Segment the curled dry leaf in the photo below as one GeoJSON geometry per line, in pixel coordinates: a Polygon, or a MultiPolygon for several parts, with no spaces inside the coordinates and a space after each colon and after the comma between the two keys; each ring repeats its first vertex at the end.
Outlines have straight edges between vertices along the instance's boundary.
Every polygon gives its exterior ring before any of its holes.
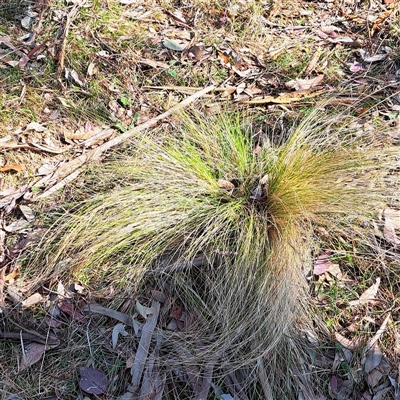
{"type": "Polygon", "coordinates": [[[226,190],[233,190],[235,187],[235,185],[231,182],[227,180],[221,179],[219,179],[217,183],[218,183],[219,188],[226,190]]]}
{"type": "Polygon", "coordinates": [[[29,206],[23,205],[19,205],[19,208],[22,213],[26,219],[27,221],[32,222],[35,220],[35,216],[33,211],[29,206]]]}
{"type": "Polygon", "coordinates": [[[352,306],[364,304],[368,303],[374,300],[378,292],[378,290],[380,283],[380,277],[378,277],[373,285],[365,291],[362,294],[358,300],[351,301],[348,303],[352,306]]]}
{"type": "Polygon", "coordinates": [[[314,87],[318,86],[322,83],[324,76],[322,75],[318,75],[317,77],[310,79],[298,79],[292,80],[288,82],[284,85],[289,88],[297,90],[295,91],[302,90],[307,90],[314,87]]]}
{"type": "Polygon", "coordinates": [[[139,313],[143,318],[147,319],[149,315],[151,315],[153,312],[153,308],[144,306],[138,301],[136,301],[136,307],[139,313]]]}
{"type": "Polygon", "coordinates": [[[335,336],[337,342],[347,349],[352,350],[356,350],[360,348],[364,343],[364,339],[362,337],[350,339],[348,339],[336,331],[335,336]]]}
{"type": "Polygon", "coordinates": [[[21,372],[30,366],[34,364],[39,361],[42,357],[46,349],[46,345],[34,342],[32,342],[26,346],[21,359],[19,371],[21,372]]]}
{"type": "Polygon", "coordinates": [[[395,246],[400,244],[400,239],[396,233],[396,229],[400,231],[400,210],[395,210],[390,208],[386,208],[383,212],[384,220],[385,220],[384,224],[383,235],[389,242],[395,246]]]}
{"type": "Polygon", "coordinates": [[[35,293],[22,302],[22,306],[23,308],[27,308],[39,303],[43,301],[43,297],[41,294],[37,293],[35,293]]]}
{"type": "Polygon", "coordinates": [[[16,171],[19,172],[24,170],[25,168],[25,166],[21,164],[11,164],[13,165],[9,165],[0,167],[0,172],[16,171]]]}
{"type": "Polygon", "coordinates": [[[125,325],[121,324],[117,324],[113,329],[112,334],[112,346],[114,350],[117,346],[119,335],[120,334],[125,337],[126,335],[127,337],[128,333],[125,329],[125,325]]]}

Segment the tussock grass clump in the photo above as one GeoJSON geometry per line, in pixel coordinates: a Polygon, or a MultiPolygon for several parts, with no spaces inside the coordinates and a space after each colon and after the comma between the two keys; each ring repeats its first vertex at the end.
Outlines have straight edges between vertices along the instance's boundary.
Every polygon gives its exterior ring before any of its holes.
{"type": "MultiPolygon", "coordinates": [[[[102,188],[107,181],[112,189],[90,197],[71,212],[64,215],[50,230],[44,249],[26,271],[32,275],[47,259],[44,274],[48,276],[73,273],[94,289],[106,295],[111,286],[122,294],[139,290],[144,282],[159,285],[166,284],[184,302],[187,313],[192,316],[192,324],[183,332],[172,332],[160,357],[168,366],[197,365],[200,369],[211,363],[218,372],[225,373],[263,359],[271,381],[280,370],[283,379],[287,379],[294,364],[277,366],[281,355],[294,344],[290,338],[306,309],[305,274],[310,268],[310,237],[313,223],[328,223],[341,215],[368,213],[378,198],[371,186],[371,174],[366,180],[364,172],[385,168],[386,156],[372,148],[369,134],[357,135],[346,127],[352,121],[351,117],[331,117],[316,112],[290,131],[286,140],[277,140],[273,135],[254,133],[249,123],[238,115],[212,116],[194,115],[182,118],[182,125],[172,137],[140,138],[134,154],[106,165],[99,173],[102,188]]],[[[272,382],[272,390],[279,392],[278,385],[272,382]]]]}

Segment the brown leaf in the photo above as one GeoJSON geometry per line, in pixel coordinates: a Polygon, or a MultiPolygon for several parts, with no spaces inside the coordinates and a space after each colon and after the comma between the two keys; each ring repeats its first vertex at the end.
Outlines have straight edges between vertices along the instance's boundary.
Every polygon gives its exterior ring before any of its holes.
{"type": "Polygon", "coordinates": [[[35,293],[22,302],[22,306],[23,308],[27,308],[43,301],[43,297],[39,293],[35,293]]]}
{"type": "Polygon", "coordinates": [[[151,296],[156,300],[161,303],[165,303],[166,302],[168,298],[166,294],[160,291],[155,290],[151,290],[151,296]]]}
{"type": "Polygon", "coordinates": [[[223,97],[223,98],[231,96],[236,90],[236,87],[228,86],[222,89],[224,90],[221,93],[221,97],[223,97]]]}
{"type": "Polygon", "coordinates": [[[369,351],[366,357],[364,367],[365,372],[368,374],[376,368],[378,367],[382,360],[383,354],[379,347],[379,346],[376,342],[369,351]]]}
{"type": "Polygon", "coordinates": [[[35,122],[31,122],[26,126],[26,130],[28,131],[33,130],[37,132],[43,132],[47,130],[42,124],[35,122]]]}
{"type": "Polygon", "coordinates": [[[173,318],[177,319],[175,320],[180,320],[182,316],[183,311],[184,311],[183,307],[178,305],[179,306],[175,306],[170,316],[173,318]]]}
{"type": "Polygon", "coordinates": [[[318,75],[317,77],[310,79],[298,79],[292,80],[288,82],[285,85],[289,88],[297,90],[295,91],[302,90],[308,90],[315,87],[320,85],[321,84],[324,77],[323,75],[318,75]]]}
{"type": "Polygon", "coordinates": [[[228,65],[230,63],[230,59],[229,55],[226,54],[219,50],[217,50],[218,57],[219,57],[223,65],[228,65]]]}
{"type": "Polygon", "coordinates": [[[97,395],[105,393],[107,389],[108,385],[108,381],[104,373],[98,370],[91,368],[80,368],[80,372],[81,378],[79,382],[79,387],[87,393],[97,395]]]}
{"type": "Polygon", "coordinates": [[[61,301],[58,305],[59,309],[70,316],[75,320],[82,323],[86,320],[84,316],[79,310],[75,309],[74,305],[72,303],[65,301],[61,301]]]}
{"type": "Polygon", "coordinates": [[[203,48],[196,45],[194,45],[188,49],[188,53],[187,55],[189,59],[193,61],[197,61],[201,59],[203,57],[204,53],[204,52],[203,48]]]}
{"type": "Polygon", "coordinates": [[[34,364],[39,361],[42,357],[46,349],[46,345],[34,342],[32,342],[25,347],[25,350],[22,356],[19,371],[21,372],[30,366],[34,364]]]}
{"type": "Polygon", "coordinates": [[[330,254],[327,253],[329,252],[324,252],[323,254],[319,255],[314,265],[314,269],[313,273],[318,276],[328,271],[330,267],[334,264],[330,261],[330,254]]]}
{"type": "Polygon", "coordinates": [[[284,93],[276,97],[272,96],[257,97],[251,100],[244,101],[245,104],[262,104],[269,103],[284,104],[288,104],[299,101],[304,99],[309,98],[315,97],[323,93],[323,90],[319,90],[317,91],[313,89],[304,89],[293,92],[284,93]]]}
{"type": "Polygon", "coordinates": [[[220,188],[226,190],[233,190],[235,187],[235,185],[231,182],[227,180],[221,179],[219,179],[217,183],[220,188]]]}
{"type": "Polygon", "coordinates": [[[20,172],[18,171],[23,171],[25,168],[25,166],[21,164],[11,164],[13,165],[4,166],[0,167],[0,172],[15,171],[20,172]]]}
{"type": "Polygon", "coordinates": [[[57,328],[61,326],[62,322],[55,319],[54,318],[46,317],[44,320],[44,321],[48,326],[53,328],[57,328]]]}
{"type": "Polygon", "coordinates": [[[320,51],[316,51],[313,55],[307,66],[307,67],[304,73],[306,74],[304,75],[308,75],[313,72],[315,68],[316,68],[320,61],[320,57],[321,53],[320,51]]]}
{"type": "Polygon", "coordinates": [[[64,136],[66,139],[75,140],[85,140],[89,138],[92,134],[92,132],[88,131],[84,131],[86,130],[82,127],[74,132],[67,131],[69,130],[64,131],[64,136]]]}
{"type": "Polygon", "coordinates": [[[14,280],[18,275],[19,269],[17,268],[15,269],[11,272],[5,276],[4,280],[7,282],[8,281],[14,280]]]}
{"type": "Polygon", "coordinates": [[[19,208],[22,213],[27,221],[32,222],[35,220],[35,215],[33,211],[29,206],[23,205],[19,205],[19,208]]]}
{"type": "Polygon", "coordinates": [[[400,238],[396,235],[396,230],[400,230],[400,210],[396,210],[388,208],[383,211],[384,220],[385,219],[383,232],[384,236],[389,242],[395,246],[400,244],[400,238]]]}
{"type": "Polygon", "coordinates": [[[367,382],[369,387],[371,388],[375,388],[379,383],[383,375],[378,369],[373,369],[367,376],[367,382]]]}
{"type": "Polygon", "coordinates": [[[348,303],[352,306],[356,305],[365,304],[374,300],[378,292],[378,290],[380,283],[380,277],[378,277],[375,284],[374,284],[369,288],[363,292],[358,300],[351,301],[348,303]]]}
{"type": "Polygon", "coordinates": [[[336,331],[335,336],[335,337],[338,343],[342,345],[344,347],[350,350],[356,350],[361,347],[364,343],[364,339],[360,337],[358,338],[348,339],[336,331]]]}
{"type": "Polygon", "coordinates": [[[126,360],[126,364],[125,368],[129,369],[132,368],[134,362],[135,356],[135,354],[133,354],[129,356],[126,360]]]}
{"type": "Polygon", "coordinates": [[[30,223],[26,220],[21,218],[15,221],[4,227],[4,229],[5,231],[10,233],[19,231],[24,229],[28,227],[30,223]]]}

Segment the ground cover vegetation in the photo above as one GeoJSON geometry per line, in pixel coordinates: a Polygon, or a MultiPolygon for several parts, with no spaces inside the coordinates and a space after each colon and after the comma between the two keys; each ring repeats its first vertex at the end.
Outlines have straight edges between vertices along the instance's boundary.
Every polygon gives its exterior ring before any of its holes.
{"type": "Polygon", "coordinates": [[[0,95],[1,207],[2,211],[0,297],[2,323],[0,349],[2,357],[0,390],[3,399],[85,398],[122,399],[373,399],[398,397],[398,292],[400,228],[399,177],[399,3],[390,2],[235,1],[231,2],[87,1],[9,1],[0,4],[0,95]]]}

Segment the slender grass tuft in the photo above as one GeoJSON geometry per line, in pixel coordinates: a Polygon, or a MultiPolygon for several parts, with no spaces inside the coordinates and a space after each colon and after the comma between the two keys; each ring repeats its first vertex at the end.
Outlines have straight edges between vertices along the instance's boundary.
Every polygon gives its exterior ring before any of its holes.
{"type": "Polygon", "coordinates": [[[183,332],[169,332],[159,361],[170,368],[186,365],[203,367],[212,361],[221,374],[264,360],[273,392],[280,393],[276,375],[289,373],[291,366],[276,366],[290,341],[295,327],[306,323],[307,296],[305,274],[310,268],[310,238],[313,224],[328,223],[339,216],[368,214],[380,198],[366,173],[385,169],[390,155],[373,146],[369,134],[360,135],[348,128],[353,120],[352,116],[330,117],[317,111],[287,133],[287,139],[278,139],[272,134],[255,132],[244,118],[237,114],[210,116],[196,114],[181,117],[182,125],[173,136],[139,138],[134,154],[103,166],[98,180],[108,182],[111,190],[94,195],[63,216],[50,230],[43,250],[27,268],[26,273],[32,275],[46,261],[43,274],[49,276],[73,274],[98,293],[106,294],[111,286],[125,294],[141,288],[143,283],[167,287],[184,303],[187,314],[192,316],[192,324],[183,332]]]}

